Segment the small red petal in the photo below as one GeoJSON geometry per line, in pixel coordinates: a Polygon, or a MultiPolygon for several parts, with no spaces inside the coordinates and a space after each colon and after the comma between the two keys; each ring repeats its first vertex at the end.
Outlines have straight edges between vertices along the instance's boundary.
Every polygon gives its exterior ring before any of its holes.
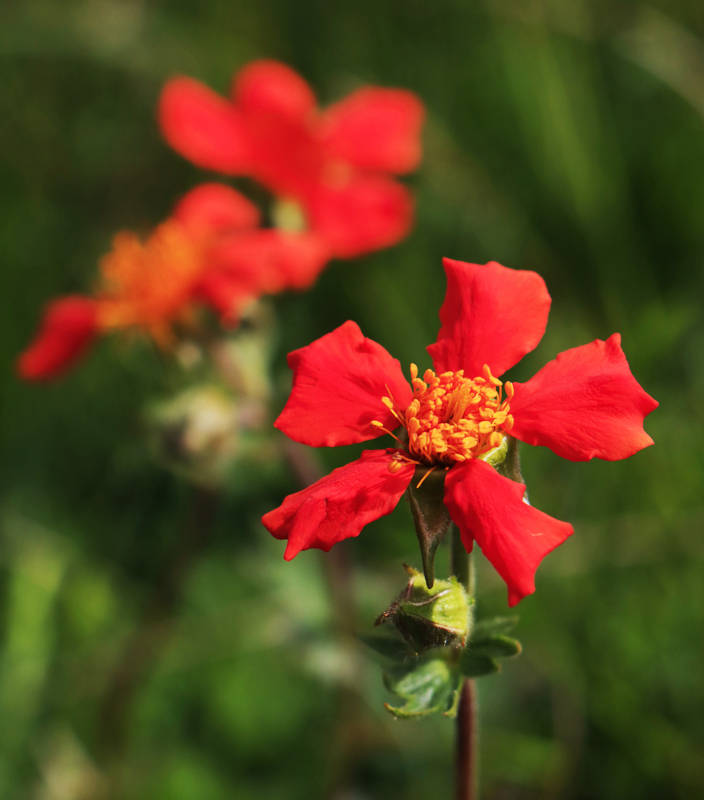
{"type": "Polygon", "coordinates": [[[389,472],[394,450],[373,450],[363,452],[359,459],[335,470],[304,490],[288,496],[280,507],[264,515],[261,521],[271,534],[279,539],[288,539],[285,555],[286,560],[292,560],[302,549],[317,548],[327,551],[336,543],[348,538],[356,537],[367,524],[391,512],[396,506],[414,475],[414,464],[405,464],[398,471],[389,472]]]}
{"type": "Polygon", "coordinates": [[[301,289],[311,285],[327,262],[329,255],[323,241],[311,234],[289,234],[274,230],[256,230],[249,232],[224,236],[209,249],[209,269],[198,287],[200,295],[218,310],[226,323],[233,323],[243,303],[262,295],[279,292],[289,288],[301,289]]]}
{"type": "Polygon", "coordinates": [[[307,207],[309,213],[311,228],[326,240],[334,256],[341,258],[350,258],[396,244],[410,232],[413,215],[413,201],[407,189],[395,180],[379,176],[359,175],[341,178],[339,185],[334,182],[322,183],[310,198],[307,207]]]}
{"type": "Polygon", "coordinates": [[[223,238],[212,250],[212,260],[218,269],[223,269],[240,274],[254,292],[261,293],[274,293],[289,288],[306,288],[312,284],[329,259],[329,255],[325,243],[316,236],[308,233],[287,233],[272,229],[267,229],[223,238]]]}
{"type": "Polygon", "coordinates": [[[450,468],[445,481],[445,503],[452,519],[458,527],[465,547],[469,553],[475,540],[507,585],[509,594],[509,605],[513,606],[525,596],[535,591],[534,577],[538,566],[545,556],[574,533],[571,525],[551,517],[522,501],[526,486],[501,476],[484,461],[473,460],[450,468]]]}
{"type": "Polygon", "coordinates": [[[347,162],[361,169],[384,172],[403,173],[413,170],[419,162],[421,155],[420,132],[424,116],[424,104],[411,92],[402,90],[367,87],[358,90],[326,110],[323,119],[323,141],[330,156],[347,162]]]}
{"type": "Polygon", "coordinates": [[[222,270],[210,270],[197,286],[196,296],[210,306],[220,315],[222,324],[226,326],[233,326],[238,323],[242,309],[250,302],[258,297],[257,292],[250,292],[239,274],[222,270]]]}
{"type": "Polygon", "coordinates": [[[382,397],[390,394],[398,407],[405,408],[412,399],[411,387],[402,374],[400,364],[382,346],[364,336],[356,323],[349,321],[310,344],[289,354],[288,363],[294,373],[292,390],[285,407],[274,425],[294,440],[313,446],[336,446],[366,441],[380,436],[379,430],[370,424],[376,419],[391,431],[399,427],[399,423],[382,403],[382,397]]]}
{"type": "Polygon", "coordinates": [[[204,183],[191,190],[183,196],[174,209],[172,216],[195,233],[211,234],[256,228],[259,222],[259,212],[256,206],[243,195],[230,187],[216,183],[204,183]]]}
{"type": "Polygon", "coordinates": [[[260,113],[275,114],[290,120],[297,120],[309,116],[315,109],[315,96],[305,80],[287,65],[271,60],[258,60],[248,64],[235,76],[231,93],[235,103],[248,115],[260,113]]]}
{"type": "Polygon", "coordinates": [[[69,369],[87,349],[97,334],[97,305],[95,299],[79,296],[68,296],[54,301],[48,304],[38,332],[34,340],[20,356],[18,362],[18,370],[21,377],[30,380],[40,380],[54,378],[69,369]]]}
{"type": "Polygon", "coordinates": [[[658,402],[645,392],[633,376],[620,344],[620,336],[617,332],[605,341],[600,340],[562,352],[525,383],[515,383],[511,411],[514,416],[513,436],[529,444],[546,446],[564,458],[575,461],[589,460],[595,457],[607,460],[619,460],[630,456],[654,442],[643,428],[643,419],[658,406],[658,402]]]}
{"type": "Polygon", "coordinates": [[[447,277],[447,287],[445,299],[440,311],[441,326],[436,343],[427,348],[432,358],[437,372],[464,370],[467,376],[481,375],[483,364],[488,364],[494,374],[499,376],[537,346],[545,331],[551,300],[543,279],[536,272],[510,269],[495,262],[480,265],[444,258],[443,263],[447,277]]]}
{"type": "Polygon", "coordinates": [[[167,142],[179,153],[199,166],[231,174],[247,172],[251,165],[251,156],[248,130],[241,114],[226,100],[198,81],[185,77],[176,77],[167,82],[162,91],[159,103],[158,116],[160,127],[167,142]]]}

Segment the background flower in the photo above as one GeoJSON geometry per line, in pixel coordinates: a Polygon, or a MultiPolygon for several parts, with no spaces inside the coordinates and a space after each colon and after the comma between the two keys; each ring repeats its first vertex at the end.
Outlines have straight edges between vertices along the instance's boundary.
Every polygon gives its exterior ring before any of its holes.
{"type": "Polygon", "coordinates": [[[133,233],[123,232],[114,237],[112,250],[100,261],[100,284],[92,297],[72,296],[52,301],[47,307],[37,336],[20,357],[18,366],[21,376],[27,379],[54,378],[75,362],[99,333],[115,330],[138,329],[148,334],[163,348],[175,342],[173,325],[193,321],[194,308],[205,302],[218,311],[226,324],[235,324],[242,308],[260,295],[277,292],[289,287],[302,288],[310,284],[327,261],[327,252],[311,235],[258,228],[259,214],[255,206],[241,194],[224,185],[204,184],[188,192],[177,205],[171,217],[159,226],[143,241],[133,233]]]}
{"type": "Polygon", "coordinates": [[[234,76],[230,100],[221,97],[196,80],[184,77],[172,78],[163,89],[158,116],[164,136],[174,149],[200,166],[233,175],[247,175],[261,182],[290,207],[292,200],[298,205],[303,227],[320,236],[335,257],[349,258],[396,243],[409,233],[412,217],[412,195],[391,176],[414,170],[420,159],[420,130],[425,110],[417,96],[406,90],[363,87],[322,112],[317,109],[312,90],[296,72],[280,62],[265,60],[252,62],[234,76]]]}

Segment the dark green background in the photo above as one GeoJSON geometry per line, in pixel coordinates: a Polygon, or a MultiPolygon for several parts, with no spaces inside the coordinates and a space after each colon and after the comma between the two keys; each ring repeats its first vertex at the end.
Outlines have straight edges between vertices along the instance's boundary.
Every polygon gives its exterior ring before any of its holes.
{"type": "MultiPolygon", "coordinates": [[[[143,439],[143,407],[179,380],[144,346],[106,340],[68,378],[47,386],[22,385],[13,374],[14,359],[34,331],[41,307],[53,295],[88,289],[113,232],[123,227],[148,228],[167,214],[176,196],[207,176],[168,150],[159,137],[153,114],[161,83],[174,72],[192,75],[224,92],[233,71],[252,58],[276,57],[302,71],[325,104],[365,82],[409,87],[428,104],[424,164],[410,180],[417,197],[417,227],[401,246],[351,262],[332,263],[309,293],[276,297],[276,409],[281,408],[288,384],[283,355],[351,317],[407,364],[434,338],[444,287],[441,256],[538,270],[554,296],[551,322],[543,344],[512,373],[524,379],[558,351],[620,331],[635,376],[662,404],[646,425],[658,444],[624,462],[572,464],[540,449],[523,448],[524,470],[535,505],[574,524],[576,534],[540,566],[537,593],[520,604],[523,656],[480,684],[483,798],[692,798],[704,792],[703,574],[702,427],[704,336],[701,313],[704,224],[704,13],[700,2],[427,0],[138,2],[134,0],[5,0],[0,8],[0,183],[2,418],[0,586],[0,797],[56,799],[106,796],[155,800],[213,800],[221,798],[449,798],[453,723],[443,719],[401,724],[386,714],[378,669],[358,647],[354,658],[337,644],[318,553],[308,551],[288,565],[257,519],[296,486],[281,466],[240,467],[224,489],[209,546],[184,571],[169,611],[143,617],[188,525],[193,490],[153,462],[143,439]],[[125,738],[106,728],[105,694],[132,630],[144,631],[144,670],[125,713],[125,738]]],[[[406,507],[343,547],[354,568],[358,631],[365,631],[403,583],[401,561],[418,562],[406,507]]],[[[479,564],[480,608],[488,613],[505,610],[505,588],[485,562],[479,564]]],[[[329,467],[345,463],[354,449],[320,454],[329,467]]]]}

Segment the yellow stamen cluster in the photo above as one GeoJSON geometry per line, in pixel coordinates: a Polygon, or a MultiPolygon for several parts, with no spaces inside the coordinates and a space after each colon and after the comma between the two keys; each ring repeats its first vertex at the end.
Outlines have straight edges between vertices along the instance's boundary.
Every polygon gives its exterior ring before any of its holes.
{"type": "MultiPolygon", "coordinates": [[[[447,465],[479,457],[501,444],[504,434],[513,426],[513,418],[509,412],[510,402],[513,396],[513,386],[509,381],[504,384],[491,373],[486,364],[480,377],[466,378],[463,370],[438,374],[426,369],[422,379],[418,377],[418,367],[411,363],[410,372],[414,397],[406,409],[400,410],[391,396],[384,396],[381,401],[406,430],[408,437],[407,451],[412,458],[429,465],[447,465]]],[[[380,421],[375,421],[371,424],[382,430],[387,430],[380,421]]]]}

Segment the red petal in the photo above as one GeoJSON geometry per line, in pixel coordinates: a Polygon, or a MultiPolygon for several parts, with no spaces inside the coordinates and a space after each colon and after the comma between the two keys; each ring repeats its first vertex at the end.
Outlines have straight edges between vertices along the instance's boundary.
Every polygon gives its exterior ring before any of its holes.
{"type": "Polygon", "coordinates": [[[255,205],[239,192],[225,185],[216,183],[205,183],[196,187],[183,196],[174,209],[172,216],[196,233],[214,234],[230,230],[244,230],[256,228],[259,222],[259,212],[255,205]]]}
{"type": "Polygon", "coordinates": [[[367,524],[391,512],[396,506],[414,475],[414,464],[405,464],[396,472],[390,472],[389,468],[394,450],[364,451],[359,459],[335,470],[309,487],[287,497],[281,506],[263,516],[262,523],[277,539],[289,539],[284,558],[289,561],[303,549],[318,548],[328,551],[337,542],[357,536],[367,524]]]}
{"type": "Polygon", "coordinates": [[[236,273],[232,273],[222,270],[213,270],[208,273],[199,284],[196,295],[220,314],[222,324],[229,326],[237,324],[242,308],[259,295],[255,292],[250,292],[236,273]]]}
{"type": "Polygon", "coordinates": [[[235,102],[246,114],[259,113],[275,114],[290,120],[298,120],[309,116],[316,106],[314,94],[303,78],[285,64],[271,60],[258,60],[248,64],[237,74],[233,83],[232,95],[235,102]]]}
{"type": "Polygon", "coordinates": [[[18,372],[24,379],[37,380],[53,378],[65,371],[81,356],[95,337],[97,330],[97,304],[93,299],[80,296],[69,296],[54,301],[48,304],[37,335],[31,344],[20,356],[18,362],[18,372]]]}
{"type": "Polygon", "coordinates": [[[362,169],[396,173],[403,173],[413,170],[419,162],[421,155],[420,132],[424,116],[424,106],[416,96],[410,91],[369,87],[357,90],[341,101],[328,108],[323,118],[323,139],[330,155],[362,169]]]}
{"type": "Polygon", "coordinates": [[[327,262],[329,257],[324,243],[317,237],[311,234],[289,234],[273,230],[257,230],[246,233],[225,236],[209,250],[210,269],[199,286],[199,293],[222,314],[225,322],[233,323],[243,303],[261,295],[278,292],[288,288],[304,288],[311,285],[327,262]]]}
{"type": "Polygon", "coordinates": [[[289,354],[288,363],[294,373],[292,391],[284,409],[274,425],[294,440],[313,446],[337,446],[370,440],[380,435],[379,430],[371,425],[372,420],[379,420],[391,431],[400,425],[381,401],[382,397],[391,393],[398,407],[405,408],[412,399],[411,385],[404,379],[399,363],[380,345],[364,336],[356,323],[349,321],[310,344],[289,354]]]}
{"type": "Polygon", "coordinates": [[[160,97],[158,113],[159,124],[166,141],[179,153],[199,166],[231,174],[246,172],[251,165],[249,136],[241,114],[230,103],[201,83],[186,77],[176,77],[167,82],[160,97]]]}
{"type": "Polygon", "coordinates": [[[589,460],[596,457],[608,460],[619,460],[630,456],[654,442],[643,428],[643,419],[658,406],[658,402],[646,393],[634,378],[620,344],[620,336],[617,332],[605,341],[600,340],[562,352],[525,383],[514,383],[515,395],[511,403],[511,412],[515,419],[511,434],[529,444],[546,446],[562,457],[575,461],[589,460]]]}
{"type": "Polygon", "coordinates": [[[341,258],[350,258],[395,244],[407,235],[411,228],[413,212],[412,197],[403,185],[391,179],[377,176],[347,176],[339,185],[321,184],[309,202],[308,206],[311,228],[327,240],[334,256],[341,258]]]}
{"type": "Polygon", "coordinates": [[[474,460],[450,468],[445,481],[445,503],[452,519],[458,527],[466,550],[471,551],[474,539],[479,544],[484,554],[507,584],[509,595],[509,605],[513,606],[525,596],[535,591],[534,577],[537,568],[544,557],[573,533],[572,525],[551,517],[522,501],[526,486],[501,476],[484,461],[474,460]]]}
{"type": "Polygon", "coordinates": [[[499,376],[537,346],[545,331],[551,300],[543,280],[536,272],[510,269],[495,262],[480,265],[444,258],[443,263],[447,277],[447,288],[444,302],[440,311],[441,326],[436,343],[427,348],[432,358],[437,372],[464,370],[468,377],[480,375],[484,364],[488,364],[495,375],[499,376]]]}

